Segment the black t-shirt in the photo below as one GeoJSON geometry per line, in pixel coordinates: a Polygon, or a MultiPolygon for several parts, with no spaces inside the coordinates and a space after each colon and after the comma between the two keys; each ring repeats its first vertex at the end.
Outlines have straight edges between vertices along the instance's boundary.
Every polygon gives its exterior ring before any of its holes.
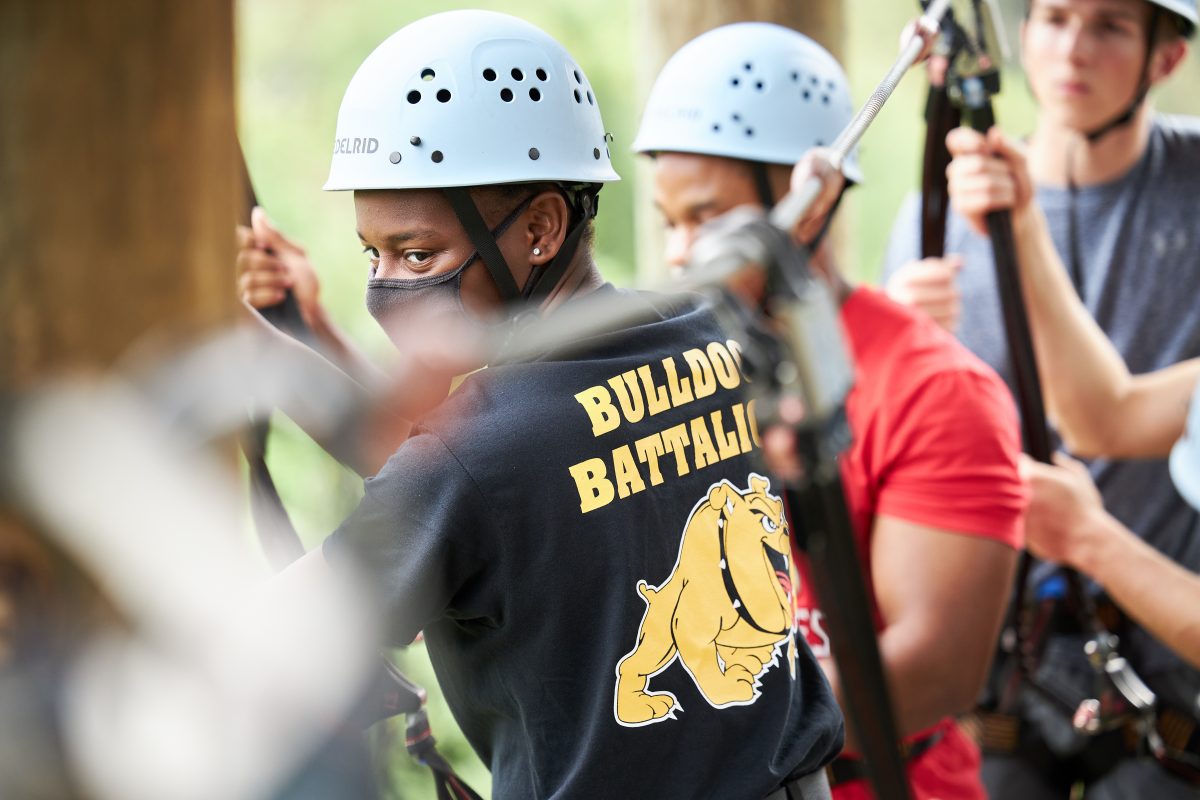
{"type": "Polygon", "coordinates": [[[812,772],[830,761],[842,746],[842,718],[820,668],[792,627],[791,591],[795,581],[777,487],[759,473],[757,435],[740,368],[740,353],[701,299],[669,300],[605,287],[601,293],[653,308],[654,319],[535,362],[492,367],[472,375],[366,485],[365,499],[324,546],[331,564],[349,555],[365,568],[384,602],[390,636],[400,645],[422,630],[442,689],[465,735],[492,771],[495,797],[762,798],[789,777],[812,772]]]}

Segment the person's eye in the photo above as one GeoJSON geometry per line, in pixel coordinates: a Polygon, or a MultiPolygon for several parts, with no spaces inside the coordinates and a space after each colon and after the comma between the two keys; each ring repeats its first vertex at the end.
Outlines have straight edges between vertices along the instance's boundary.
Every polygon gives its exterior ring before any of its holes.
{"type": "Polygon", "coordinates": [[[430,251],[414,250],[408,250],[403,253],[402,258],[409,266],[416,267],[420,267],[425,265],[432,259],[434,254],[430,251]]]}
{"type": "Polygon", "coordinates": [[[379,252],[376,248],[369,246],[363,247],[363,253],[368,255],[370,264],[373,269],[378,267],[380,256],[379,252]]]}

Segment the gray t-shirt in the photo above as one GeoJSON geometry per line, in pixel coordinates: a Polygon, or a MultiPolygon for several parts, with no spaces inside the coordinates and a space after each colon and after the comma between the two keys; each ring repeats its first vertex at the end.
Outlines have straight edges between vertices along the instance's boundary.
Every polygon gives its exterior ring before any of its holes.
{"type": "MultiPolygon", "coordinates": [[[[1084,303],[1135,374],[1148,372],[1200,354],[1200,207],[1195,203],[1200,190],[1200,119],[1159,116],[1154,121],[1145,155],[1127,174],[1110,183],[1079,188],[1076,199],[1081,285],[1077,285],[1084,303]]],[[[1200,516],[1179,497],[1172,485],[1165,460],[1111,461],[1095,460],[1089,465],[1109,511],[1159,550],[1193,570],[1200,570],[1200,516]]],[[[990,242],[969,229],[964,220],[952,212],[947,226],[946,253],[963,255],[966,262],[959,279],[963,305],[958,335],[962,342],[1011,382],[990,242]]],[[[910,259],[920,258],[920,197],[908,197],[894,226],[885,261],[885,279],[910,259]]],[[[1182,668],[1182,662],[1142,631],[1134,631],[1121,650],[1144,676],[1182,668]]],[[[1069,258],[1069,194],[1066,189],[1040,186],[1036,191],[1058,250],[1066,264],[1069,258]]],[[[1196,685],[1200,686],[1200,673],[1192,672],[1196,685]]]]}

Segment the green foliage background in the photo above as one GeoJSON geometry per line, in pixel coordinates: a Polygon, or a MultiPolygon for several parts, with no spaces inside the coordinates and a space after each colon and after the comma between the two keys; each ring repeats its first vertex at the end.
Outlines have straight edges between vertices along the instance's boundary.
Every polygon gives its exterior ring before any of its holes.
{"type": "MultiPolygon", "coordinates": [[[[634,279],[634,184],[645,171],[635,169],[628,147],[635,133],[646,76],[638,75],[637,26],[645,24],[635,0],[498,0],[473,2],[378,0],[238,0],[237,39],[240,136],[260,201],[282,231],[306,247],[320,274],[323,300],[338,323],[368,350],[384,358],[390,346],[362,306],[367,263],[358,248],[349,194],[320,192],[325,179],[341,94],[360,61],[384,38],[413,19],[452,8],[473,7],[502,11],[529,19],[562,42],[586,69],[614,139],[611,155],[624,181],[605,188],[597,235],[597,256],[605,276],[621,285],[634,279]]],[[[903,197],[916,188],[919,177],[925,83],[914,74],[903,85],[864,140],[861,153],[867,182],[850,195],[844,209],[843,262],[852,275],[869,282],[877,277],[891,221],[903,197]]],[[[361,483],[305,439],[286,420],[276,426],[269,459],[284,498],[309,546],[314,546],[350,512],[361,493],[361,483]]],[[[843,52],[856,99],[863,101],[894,59],[900,29],[914,14],[916,3],[903,0],[846,0],[847,38],[843,52]]],[[[430,691],[432,720],[445,752],[477,789],[489,790],[487,771],[462,739],[439,694],[422,645],[400,654],[403,666],[430,691]]],[[[1029,132],[1035,111],[1018,68],[1005,71],[1005,90],[997,101],[997,119],[1013,134],[1029,132]]],[[[432,797],[427,771],[416,768],[402,751],[403,730],[395,730],[393,753],[385,762],[402,797],[432,797]]],[[[1192,58],[1157,98],[1160,109],[1198,112],[1196,59],[1192,58]]],[[[1015,38],[1021,0],[1006,0],[1011,36],[1015,38]]]]}

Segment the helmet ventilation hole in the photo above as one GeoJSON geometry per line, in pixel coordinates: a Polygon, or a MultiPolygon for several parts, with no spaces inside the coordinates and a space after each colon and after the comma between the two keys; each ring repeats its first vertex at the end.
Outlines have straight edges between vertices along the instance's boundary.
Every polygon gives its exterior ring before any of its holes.
{"type": "Polygon", "coordinates": [[[731,84],[734,88],[740,86],[740,78],[734,76],[731,80],[731,84]]]}
{"type": "Polygon", "coordinates": [[[752,71],[753,68],[751,62],[747,62],[743,64],[743,66],[744,70],[748,72],[752,71]]]}
{"type": "Polygon", "coordinates": [[[513,92],[508,88],[506,87],[501,90],[500,95],[501,99],[505,102],[511,102],[513,99],[513,92]]]}
{"type": "Polygon", "coordinates": [[[451,97],[451,92],[448,90],[443,88],[436,93],[437,100],[441,103],[446,103],[450,101],[451,97]]]}
{"type": "Polygon", "coordinates": [[[418,90],[413,90],[408,93],[407,97],[407,101],[411,104],[417,104],[421,99],[421,94],[418,90]]]}
{"type": "Polygon", "coordinates": [[[422,71],[420,76],[422,80],[427,82],[432,80],[436,77],[436,73],[431,68],[427,68],[422,71]]]}
{"type": "Polygon", "coordinates": [[[434,150],[431,155],[431,159],[433,163],[441,163],[444,158],[443,153],[439,150],[434,150]]]}
{"type": "Polygon", "coordinates": [[[755,84],[755,90],[762,92],[765,88],[765,83],[762,81],[757,81],[755,84]]]}
{"type": "Polygon", "coordinates": [[[511,71],[511,75],[513,79],[519,82],[524,79],[524,73],[518,68],[513,68],[511,71]]]}
{"type": "Polygon", "coordinates": [[[490,68],[485,68],[482,73],[484,80],[491,82],[496,80],[497,76],[496,72],[490,68]]]}
{"type": "Polygon", "coordinates": [[[577,83],[582,84],[582,77],[578,69],[574,69],[573,74],[574,78],[577,83]]]}
{"type": "Polygon", "coordinates": [[[535,74],[538,80],[542,81],[546,81],[548,76],[545,70],[541,68],[538,68],[535,70],[535,74]]]}
{"type": "Polygon", "coordinates": [[[535,147],[531,147],[528,152],[529,158],[536,161],[540,158],[540,151],[535,147]]]}
{"type": "Polygon", "coordinates": [[[811,98],[811,92],[806,89],[802,91],[802,96],[805,101],[809,101],[811,98]]]}
{"type": "Polygon", "coordinates": [[[719,133],[721,129],[721,127],[719,123],[713,123],[712,127],[712,131],[715,133],[719,133]]]}
{"type": "Polygon", "coordinates": [[[595,103],[594,97],[590,89],[587,92],[587,96],[589,104],[594,105],[595,103]]]}
{"type": "Polygon", "coordinates": [[[599,148],[594,148],[593,151],[593,155],[595,160],[599,160],[600,158],[600,153],[599,148]]]}
{"type": "Polygon", "coordinates": [[[579,90],[575,89],[573,93],[576,103],[582,103],[582,96],[579,90]]]}
{"type": "Polygon", "coordinates": [[[735,112],[731,114],[731,119],[735,122],[741,122],[741,117],[740,113],[735,112]]]}
{"type": "Polygon", "coordinates": [[[745,130],[745,135],[748,137],[753,137],[754,133],[754,132],[753,128],[747,127],[745,130]]]}
{"type": "Polygon", "coordinates": [[[793,82],[798,82],[800,77],[800,76],[798,71],[791,71],[791,78],[793,82]]]}
{"type": "Polygon", "coordinates": [[[822,96],[821,100],[824,105],[829,105],[830,101],[830,97],[827,94],[822,96]]]}
{"type": "Polygon", "coordinates": [[[541,93],[539,89],[535,87],[531,87],[529,91],[529,96],[532,101],[537,102],[541,100],[541,93]]]}
{"type": "Polygon", "coordinates": [[[814,75],[810,77],[810,81],[813,86],[818,86],[819,84],[819,80],[817,76],[814,75]]]}

